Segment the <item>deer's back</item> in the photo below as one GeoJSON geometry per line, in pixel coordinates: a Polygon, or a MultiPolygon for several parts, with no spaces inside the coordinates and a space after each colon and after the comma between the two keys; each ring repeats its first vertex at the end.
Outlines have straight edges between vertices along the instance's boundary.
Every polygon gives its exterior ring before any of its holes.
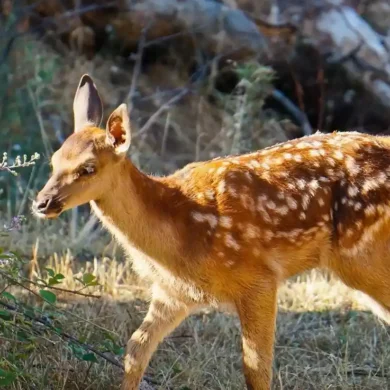
{"type": "Polygon", "coordinates": [[[379,238],[386,241],[390,236],[387,226],[389,218],[390,156],[387,139],[358,133],[315,134],[315,135],[291,141],[251,154],[221,158],[206,162],[191,164],[170,177],[193,202],[188,211],[188,223],[191,227],[191,235],[187,237],[188,250],[200,252],[206,261],[208,275],[215,271],[214,277],[224,278],[233,275],[240,279],[254,276],[258,270],[279,274],[282,278],[324,262],[336,252],[345,255],[352,255],[373,245],[373,233],[382,225],[383,235],[379,238]],[[193,237],[201,237],[198,241],[193,237]]]}

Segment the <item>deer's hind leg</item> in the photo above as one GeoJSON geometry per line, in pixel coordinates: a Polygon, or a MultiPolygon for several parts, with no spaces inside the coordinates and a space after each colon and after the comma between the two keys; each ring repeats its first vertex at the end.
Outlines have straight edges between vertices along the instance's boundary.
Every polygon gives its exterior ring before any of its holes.
{"type": "Polygon", "coordinates": [[[381,245],[381,249],[377,247],[367,254],[354,256],[345,255],[337,257],[337,260],[332,262],[331,270],[348,286],[365,294],[366,296],[366,303],[372,312],[388,324],[390,324],[390,252],[387,245],[381,245]]]}

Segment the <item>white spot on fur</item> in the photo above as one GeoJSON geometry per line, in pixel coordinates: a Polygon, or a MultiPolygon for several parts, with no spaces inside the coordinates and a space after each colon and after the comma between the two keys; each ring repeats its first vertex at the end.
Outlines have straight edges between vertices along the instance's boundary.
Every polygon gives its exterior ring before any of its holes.
{"type": "Polygon", "coordinates": [[[301,190],[303,190],[305,188],[306,184],[305,180],[301,179],[298,179],[297,182],[297,187],[301,190]]]}
{"type": "Polygon", "coordinates": [[[259,228],[251,224],[248,224],[246,227],[245,233],[244,234],[244,238],[247,240],[253,239],[259,236],[259,228]]]}
{"type": "Polygon", "coordinates": [[[232,197],[237,198],[238,196],[238,194],[236,190],[233,186],[231,186],[228,188],[228,192],[232,197]]]}
{"type": "Polygon", "coordinates": [[[314,141],[312,144],[312,146],[316,148],[320,148],[322,146],[322,142],[318,141],[314,141]]]}
{"type": "Polygon", "coordinates": [[[251,175],[250,172],[246,171],[244,173],[245,178],[250,182],[252,182],[252,180],[253,180],[251,175]]]}
{"type": "Polygon", "coordinates": [[[213,200],[215,197],[214,191],[210,189],[209,189],[205,191],[205,197],[210,200],[213,200]]]}
{"type": "Polygon", "coordinates": [[[240,245],[238,243],[233,237],[230,233],[226,233],[225,236],[225,242],[226,246],[233,249],[237,251],[240,249],[240,245]]]}
{"type": "Polygon", "coordinates": [[[267,242],[271,240],[274,237],[274,233],[270,230],[265,230],[264,233],[264,238],[266,242],[267,240],[267,242]]]}
{"type": "Polygon", "coordinates": [[[377,179],[380,184],[384,184],[387,180],[387,176],[385,172],[380,172],[377,177],[377,179]]]}
{"type": "Polygon", "coordinates": [[[230,229],[232,226],[233,221],[231,217],[227,216],[224,216],[220,217],[220,226],[221,226],[227,229],[230,229]]]}
{"type": "Polygon", "coordinates": [[[273,200],[268,200],[270,201],[266,202],[266,207],[272,210],[275,210],[276,206],[275,202],[271,201],[273,200]]]}
{"type": "Polygon", "coordinates": [[[292,210],[296,210],[298,206],[296,201],[293,197],[289,196],[287,198],[286,196],[286,200],[288,207],[292,210]]]}
{"type": "Polygon", "coordinates": [[[377,181],[374,179],[369,179],[365,181],[362,187],[362,192],[363,194],[367,194],[368,192],[376,189],[380,186],[378,181],[377,181]]]}
{"type": "Polygon", "coordinates": [[[313,157],[317,157],[321,155],[320,154],[318,150],[313,149],[309,151],[309,155],[313,157]]]}
{"type": "Polygon", "coordinates": [[[351,175],[356,175],[360,172],[360,168],[359,167],[356,163],[355,159],[350,156],[347,156],[345,164],[346,164],[346,167],[351,175]]]}
{"type": "Polygon", "coordinates": [[[226,182],[223,180],[221,180],[218,185],[217,189],[220,194],[223,194],[225,191],[226,186],[226,182]]]}
{"type": "Polygon", "coordinates": [[[251,162],[250,162],[253,167],[255,168],[259,168],[261,167],[260,163],[256,160],[251,160],[251,162]]]}
{"type": "Polygon", "coordinates": [[[255,202],[253,198],[249,195],[245,194],[243,194],[239,197],[241,198],[241,202],[244,208],[249,210],[251,211],[255,211],[255,202]]]}
{"type": "Polygon", "coordinates": [[[376,214],[377,208],[373,205],[368,205],[365,209],[364,211],[366,216],[372,216],[376,214]]]}
{"type": "Polygon", "coordinates": [[[269,164],[268,164],[264,162],[262,164],[261,162],[261,167],[266,170],[269,170],[270,168],[269,164]]]}
{"type": "Polygon", "coordinates": [[[348,195],[352,197],[356,196],[357,195],[359,191],[357,187],[353,185],[350,185],[348,189],[348,195]]]}
{"type": "Polygon", "coordinates": [[[198,212],[192,212],[192,218],[196,221],[201,223],[208,222],[211,228],[215,228],[216,227],[218,223],[218,219],[215,215],[211,214],[206,214],[198,212]]]}
{"type": "Polygon", "coordinates": [[[311,180],[308,184],[309,188],[313,190],[314,191],[315,191],[319,188],[319,184],[317,180],[315,179],[311,180]]]}
{"type": "Polygon", "coordinates": [[[302,197],[302,206],[304,210],[307,210],[310,202],[310,196],[308,194],[304,194],[302,197]]]}
{"type": "Polygon", "coordinates": [[[302,149],[306,148],[311,147],[311,144],[307,142],[303,141],[299,142],[296,146],[298,149],[302,149]]]}
{"type": "Polygon", "coordinates": [[[289,208],[285,205],[284,205],[277,207],[275,210],[275,212],[281,215],[287,215],[289,211],[289,208]]]}

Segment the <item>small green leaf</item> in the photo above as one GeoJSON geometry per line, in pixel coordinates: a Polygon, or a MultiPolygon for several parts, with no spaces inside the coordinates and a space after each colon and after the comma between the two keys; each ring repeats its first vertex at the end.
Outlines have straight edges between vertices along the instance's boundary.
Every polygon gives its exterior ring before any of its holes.
{"type": "Polygon", "coordinates": [[[17,260],[22,261],[21,256],[21,254],[15,251],[9,251],[10,254],[17,259],[17,260]]]}
{"type": "Polygon", "coordinates": [[[55,275],[55,274],[54,270],[53,270],[49,268],[45,268],[45,269],[49,275],[50,277],[54,277],[55,275]]]}
{"type": "Polygon", "coordinates": [[[123,356],[125,351],[124,347],[115,347],[113,351],[116,355],[121,356],[123,356]]]}
{"type": "Polygon", "coordinates": [[[51,278],[53,277],[49,278],[48,285],[51,286],[62,283],[55,278],[51,278]]]}
{"type": "Polygon", "coordinates": [[[19,341],[27,341],[31,338],[30,337],[24,330],[19,330],[17,333],[17,337],[19,341]]]}
{"type": "Polygon", "coordinates": [[[0,318],[4,320],[9,321],[11,319],[11,315],[8,311],[2,310],[0,310],[0,318]]]}
{"type": "Polygon", "coordinates": [[[39,293],[42,298],[49,303],[54,304],[56,303],[57,298],[55,294],[53,292],[45,290],[40,290],[39,293]]]}
{"type": "Polygon", "coordinates": [[[12,300],[16,302],[16,300],[15,296],[8,292],[4,291],[2,294],[2,296],[10,300],[12,300]]]}
{"type": "Polygon", "coordinates": [[[99,362],[98,361],[94,353],[87,353],[82,356],[82,360],[97,363],[95,362],[99,362]]]}
{"type": "Polygon", "coordinates": [[[99,285],[98,281],[96,280],[95,280],[87,284],[85,285],[87,286],[95,286],[99,285]]]}
{"type": "Polygon", "coordinates": [[[55,275],[55,279],[60,280],[64,279],[66,277],[62,274],[60,273],[55,275]]]}
{"type": "Polygon", "coordinates": [[[96,276],[93,275],[89,273],[83,275],[83,281],[85,284],[89,284],[96,279],[96,276]]]}
{"type": "Polygon", "coordinates": [[[16,373],[0,369],[0,385],[4,386],[12,384],[15,381],[16,377],[16,373]]]}

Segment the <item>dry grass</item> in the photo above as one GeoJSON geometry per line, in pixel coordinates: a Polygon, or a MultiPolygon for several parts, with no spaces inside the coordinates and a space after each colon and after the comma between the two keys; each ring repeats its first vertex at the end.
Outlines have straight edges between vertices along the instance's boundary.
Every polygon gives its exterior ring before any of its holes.
{"type": "MultiPolygon", "coordinates": [[[[390,350],[387,330],[369,313],[363,311],[353,292],[338,281],[318,272],[312,272],[284,283],[279,293],[279,308],[274,369],[274,389],[387,389],[387,368],[390,363],[390,350]]],[[[205,311],[187,319],[173,334],[164,341],[153,358],[147,373],[156,383],[156,389],[244,389],[241,365],[239,323],[234,315],[205,311]]],[[[62,256],[55,255],[40,266],[37,261],[31,271],[39,276],[43,265],[52,268],[66,276],[64,287],[74,289],[74,275],[81,271],[87,270],[97,275],[102,286],[103,296],[98,300],[80,297],[59,296],[61,307],[90,322],[70,316],[65,327],[69,333],[87,338],[91,343],[95,339],[92,323],[115,333],[124,344],[130,335],[140,323],[147,309],[147,289],[130,271],[131,264],[106,258],[81,264],[68,253],[62,256]]],[[[28,356],[25,362],[26,370],[33,379],[19,384],[14,389],[117,389],[120,382],[121,371],[100,358],[98,363],[90,365],[69,356],[63,342],[43,339],[39,348],[28,356]]],[[[3,340],[0,349],[9,348],[9,344],[3,340]]]]}

